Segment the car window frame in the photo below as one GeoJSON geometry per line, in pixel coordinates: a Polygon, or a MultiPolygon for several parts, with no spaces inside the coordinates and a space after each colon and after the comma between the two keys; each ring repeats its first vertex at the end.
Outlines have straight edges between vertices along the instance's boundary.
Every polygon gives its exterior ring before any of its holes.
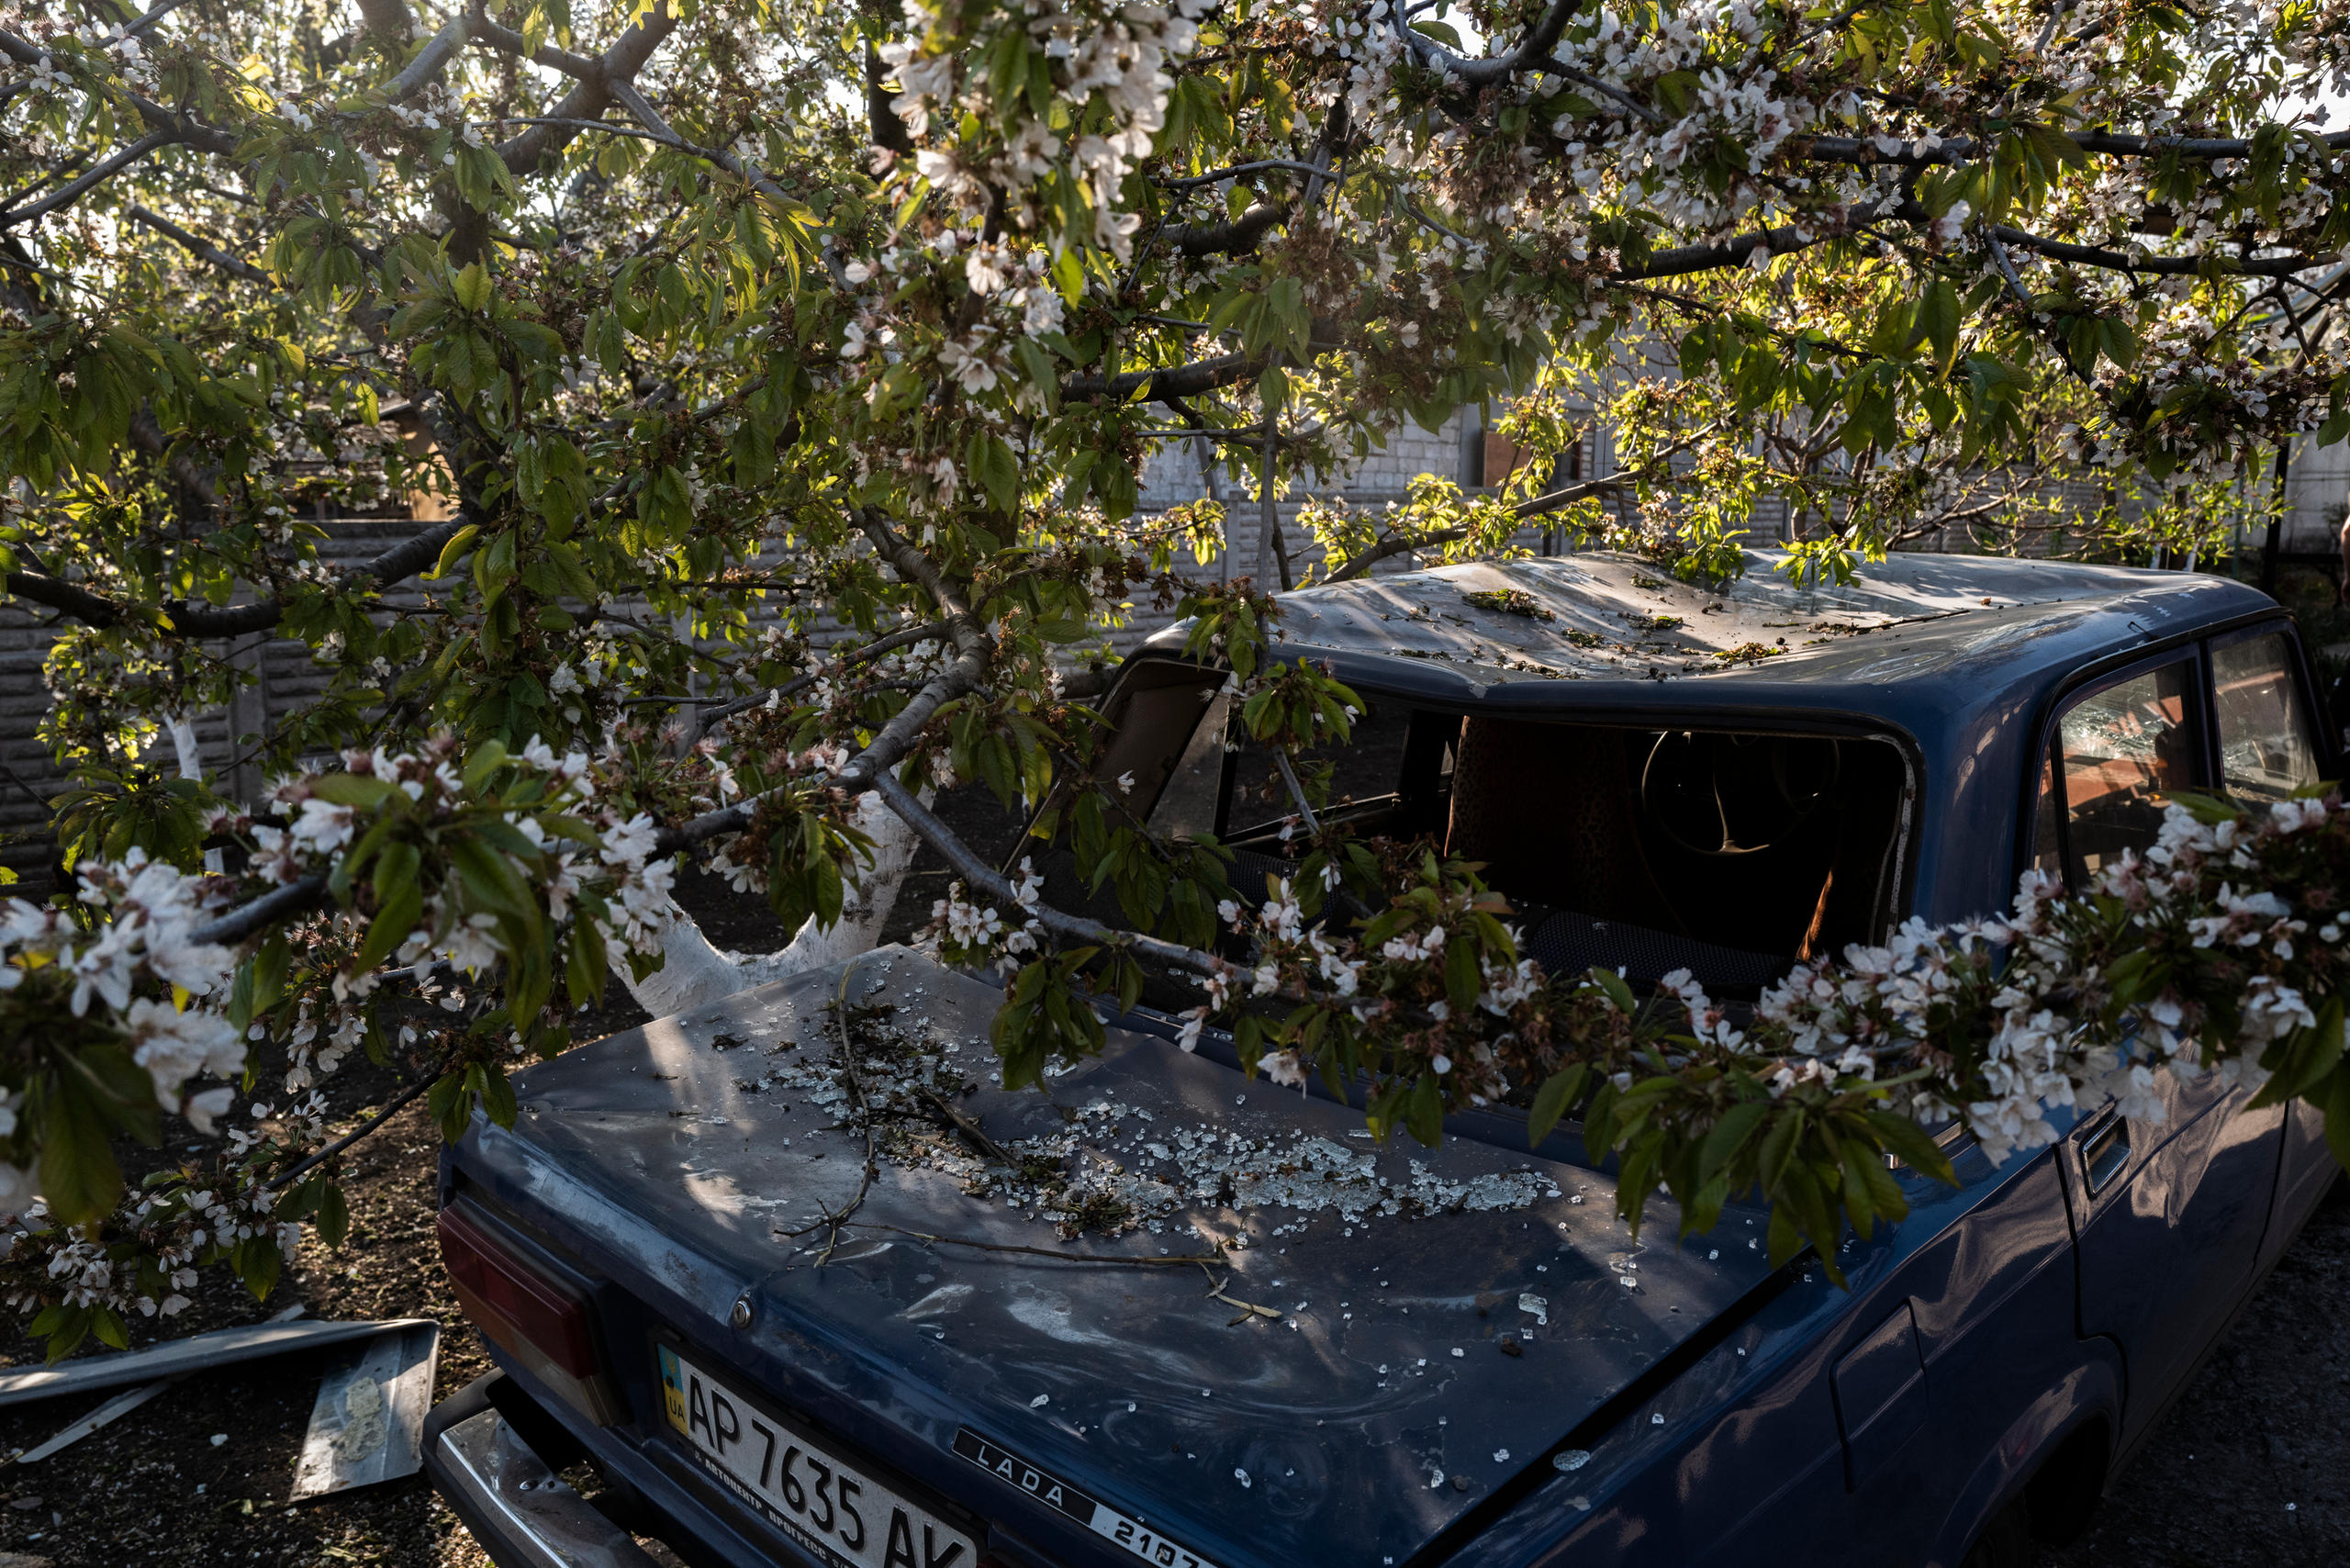
{"type": "Polygon", "coordinates": [[[2121,682],[2184,660],[2195,665],[2186,684],[2193,711],[2189,722],[2197,731],[2194,753],[2201,778],[2192,782],[2199,792],[2213,790],[2220,772],[2208,637],[2199,635],[2167,644],[2154,650],[2132,650],[2120,660],[2088,666],[2057,689],[2049,701],[2035,730],[2036,739],[2027,755],[2023,786],[2020,794],[2015,858],[2017,877],[2031,868],[2034,856],[2041,783],[2044,770],[2053,782],[2057,801],[2057,863],[2065,888],[2072,892],[2069,832],[2062,771],[2049,766],[2065,715],[2084,700],[2121,682]]]}
{"type": "Polygon", "coordinates": [[[2304,716],[2315,723],[2317,756],[2321,781],[2342,781],[2342,746],[2307,647],[2292,617],[2279,613],[2203,638],[2209,740],[2214,790],[2224,789],[2224,768],[2217,726],[2216,665],[2212,655],[2221,648],[2271,635],[2284,635],[2289,649],[2288,661],[2300,696],[2304,716]]]}
{"type": "MultiPolygon", "coordinates": [[[[1220,687],[1231,678],[1229,667],[1218,660],[1202,660],[1184,655],[1156,650],[1139,650],[1120,664],[1110,687],[1091,704],[1102,719],[1104,737],[1114,737],[1126,722],[1131,703],[1137,693],[1211,679],[1220,687]]],[[[1057,767],[1054,781],[1042,800],[1024,816],[1022,834],[1011,846],[997,871],[1008,879],[1017,879],[1020,860],[1035,850],[1034,829],[1047,812],[1058,809],[1083,777],[1057,767]]],[[[1163,793],[1168,779],[1161,779],[1139,815],[1147,820],[1163,793]]],[[[1228,794],[1231,763],[1227,757],[1224,788],[1228,794]]],[[[1106,750],[1095,764],[1097,770],[1110,756],[1106,750]]]]}

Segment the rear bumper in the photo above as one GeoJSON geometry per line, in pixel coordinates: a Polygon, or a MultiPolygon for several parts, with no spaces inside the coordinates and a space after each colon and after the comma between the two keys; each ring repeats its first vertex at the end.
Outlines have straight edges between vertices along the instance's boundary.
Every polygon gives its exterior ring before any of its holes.
{"type": "Polygon", "coordinates": [[[657,1568],[655,1559],[560,1479],[488,1401],[487,1385],[503,1374],[490,1373],[431,1411],[423,1433],[423,1467],[432,1484],[498,1568],[657,1568]]]}

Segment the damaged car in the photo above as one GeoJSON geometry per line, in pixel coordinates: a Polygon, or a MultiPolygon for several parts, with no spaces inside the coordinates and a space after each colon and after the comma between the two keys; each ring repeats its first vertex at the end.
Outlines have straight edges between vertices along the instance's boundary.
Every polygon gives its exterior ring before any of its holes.
{"type": "MultiPolygon", "coordinates": [[[[1907,1218],[1774,1267],[1762,1213],[1736,1204],[1688,1238],[1661,1195],[1637,1236],[1617,1214],[1615,1162],[1588,1157],[1571,1114],[1536,1143],[1526,1109],[1503,1102],[1447,1115],[1438,1145],[1373,1137],[1345,1084],[1277,1090],[1214,1030],[1180,1050],[1177,1014],[1197,998],[1164,976],[1106,1024],[1100,1055],[1006,1092],[989,1037],[999,989],[894,946],[612,1036],[517,1073],[514,1125],[476,1122],[442,1163],[440,1237],[450,1276],[498,1369],[434,1411],[425,1461],[440,1492],[505,1568],[648,1562],[647,1540],[693,1564],[854,1568],[1428,1568],[1852,1562],[1996,1567],[2075,1531],[2334,1179],[2319,1117],[2303,1103],[2254,1110],[2226,1083],[2161,1081],[2161,1120],[2092,1112],[2054,1144],[1994,1164],[1958,1124],[1938,1133],[1956,1184],[1897,1166],[1907,1218]]],[[[1285,599],[1283,654],[1322,662],[1366,703],[1350,745],[1329,753],[1325,818],[1481,865],[1546,971],[1612,970],[1640,991],[1684,969],[1718,997],[1752,999],[1803,959],[2005,907],[2029,868],[2072,881],[2156,840],[2165,800],[2185,790],[2269,802],[2339,773],[2295,628],[2268,598],[2219,577],[1959,556],[1895,555],[1841,586],[1792,587],[1762,552],[1751,576],[1718,588],[1659,579],[1639,558],[1595,553],[1456,567],[1313,588],[1285,599]]],[[[1296,864],[1295,783],[1246,740],[1224,670],[1184,656],[1181,630],[1155,637],[1120,667],[1104,761],[1155,831],[1223,845],[1240,889],[1296,864]]],[[[1034,864],[1048,902],[1116,924],[1116,904],[1049,848],[1034,864]]]]}

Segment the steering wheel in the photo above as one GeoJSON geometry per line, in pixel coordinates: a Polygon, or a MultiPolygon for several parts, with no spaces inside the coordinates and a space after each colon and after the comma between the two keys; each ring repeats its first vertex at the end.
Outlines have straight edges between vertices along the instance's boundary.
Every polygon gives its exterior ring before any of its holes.
{"type": "Polygon", "coordinates": [[[1659,734],[1643,767],[1639,797],[1644,816],[1673,844],[1693,854],[1715,857],[1743,856],[1768,848],[1799,828],[1827,803],[1841,776],[1841,747],[1833,738],[1757,735],[1678,731],[1659,734]]]}

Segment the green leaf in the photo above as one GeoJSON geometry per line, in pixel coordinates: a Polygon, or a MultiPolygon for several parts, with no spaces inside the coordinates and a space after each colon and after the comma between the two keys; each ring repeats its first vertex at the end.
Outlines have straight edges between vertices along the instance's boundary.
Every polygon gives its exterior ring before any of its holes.
{"type": "Polygon", "coordinates": [[[1416,1082],[1406,1103],[1404,1119],[1406,1129],[1416,1141],[1427,1148],[1436,1148],[1441,1142],[1443,1109],[1440,1087],[1434,1072],[1425,1072],[1416,1082]]]}
{"type": "Polygon", "coordinates": [[[2239,820],[2243,814],[2243,808],[2232,801],[2195,791],[2180,790],[2168,796],[2170,801],[2188,811],[2200,824],[2217,826],[2220,823],[2239,820]]]}
{"type": "Polygon", "coordinates": [[[1954,362],[1961,315],[1956,291],[1949,280],[1937,278],[1919,302],[1918,325],[1933,347],[1937,364],[1946,375],[1954,362]]]}
{"type": "Polygon", "coordinates": [[[1474,1007],[1482,988],[1480,955],[1477,945],[1465,935],[1448,946],[1445,960],[1445,983],[1449,1002],[1454,1014],[1467,1014],[1474,1007]]]}
{"type": "Polygon", "coordinates": [[[129,1347],[127,1327],[122,1318],[111,1308],[102,1305],[92,1308],[89,1329],[104,1344],[117,1350],[127,1350],[129,1347]]]}
{"type": "Polygon", "coordinates": [[[1016,511],[1019,489],[1019,465],[1009,445],[993,435],[982,435],[976,440],[977,462],[975,465],[980,482],[998,510],[1010,515],[1016,511]]]}
{"type": "Polygon", "coordinates": [[[2323,1114],[2325,1136],[2330,1148],[2338,1164],[2350,1172],[2350,1062],[2338,1066],[2320,1092],[2311,1096],[2312,1101],[2323,1114]]]}
{"type": "Polygon", "coordinates": [[[2070,137],[2053,127],[2035,123],[2021,127],[2022,132],[2046,170],[2053,174],[2059,167],[2087,168],[2086,151],[2070,137]]]}
{"type": "Polygon", "coordinates": [[[1537,1094],[1529,1114],[1529,1146],[1539,1146],[1549,1135],[1567,1110],[1580,1099],[1589,1076],[1589,1067],[1578,1062],[1550,1076],[1537,1094]]]}
{"type": "Polygon", "coordinates": [[[340,1246],[349,1230],[349,1215],[346,1199],[339,1182],[329,1177],[322,1176],[316,1179],[320,1184],[314,1224],[320,1239],[329,1247],[340,1246]]]}
{"type": "Polygon", "coordinates": [[[265,1014],[275,1006],[284,994],[285,979],[290,966],[290,948],[283,932],[272,934],[256,956],[253,964],[252,1012],[256,1014],[265,1014]]]}
{"type": "Polygon", "coordinates": [[[1908,1166],[1947,1184],[1956,1185],[1955,1171],[1945,1151],[1914,1122],[1894,1111],[1874,1111],[1867,1114],[1866,1122],[1881,1146],[1908,1166]]]}
{"type": "Polygon", "coordinates": [[[417,924],[422,913],[422,890],[418,881],[412,879],[397,883],[383,900],[353,964],[361,973],[372,969],[395,952],[417,924]]]}
{"type": "Polygon", "coordinates": [[[111,1212],[122,1190],[120,1169],[108,1144],[114,1128],[94,1088],[80,1075],[69,1070],[78,1059],[69,1058],[69,1069],[51,1081],[57,1087],[45,1103],[45,1122],[38,1162],[39,1190],[56,1218],[65,1224],[92,1223],[111,1212]]]}
{"type": "Polygon", "coordinates": [[[50,1364],[60,1361],[72,1353],[88,1334],[91,1311],[88,1307],[70,1307],[60,1305],[48,1307],[34,1318],[27,1331],[32,1336],[43,1338],[46,1361],[50,1364]]]}
{"type": "Polygon", "coordinates": [[[450,836],[446,842],[447,853],[459,872],[458,879],[470,910],[536,917],[538,905],[512,863],[472,834],[450,836]]]}
{"type": "Polygon", "coordinates": [[[2247,1103],[2247,1110],[2277,1104],[2319,1088],[2329,1081],[2343,1061],[2344,1042],[2344,1000],[2336,994],[2319,1011],[2314,1027],[2297,1028],[2284,1043],[2283,1065],[2247,1103]]]}
{"type": "Polygon", "coordinates": [[[1284,406],[1288,388],[1288,378],[1283,369],[1278,364],[1269,365],[1259,375],[1259,393],[1266,409],[1278,410],[1284,406]]]}
{"type": "Polygon", "coordinates": [[[519,1107],[510,1081],[504,1072],[497,1068],[476,1064],[468,1069],[467,1081],[478,1097],[484,1113],[493,1124],[502,1128],[511,1128],[519,1114],[519,1107]]]}
{"type": "Polygon", "coordinates": [[[1623,978],[1613,970],[1595,966],[1586,972],[1586,979],[1605,992],[1618,1012],[1628,1017],[1637,1014],[1638,1002],[1623,978]]]}
{"type": "Polygon", "coordinates": [[[1803,1248],[1803,1239],[1791,1209],[1783,1203],[1772,1207],[1766,1233],[1766,1255],[1772,1269],[1781,1268],[1803,1248]]]}
{"type": "Polygon", "coordinates": [[[348,773],[320,775],[310,782],[311,793],[331,803],[372,812],[397,791],[397,785],[388,780],[348,773]]]}
{"type": "Polygon", "coordinates": [[[1774,1196],[1779,1191],[1807,1119],[1806,1113],[1798,1110],[1777,1120],[1763,1138],[1760,1157],[1759,1178],[1766,1198],[1774,1196]]]}
{"type": "Polygon", "coordinates": [[[1701,1177],[1711,1178],[1740,1149],[1771,1107],[1768,1101],[1749,1101],[1735,1105],[1726,1112],[1707,1137],[1701,1148],[1698,1169],[1701,1177]]]}
{"type": "Polygon", "coordinates": [[[1841,1195],[1843,1205],[1857,1234],[1865,1241],[1872,1232],[1875,1216],[1874,1192],[1867,1170],[1876,1159],[1874,1153],[1857,1140],[1846,1140],[1839,1150],[1842,1172],[1841,1195]]]}
{"type": "Polygon", "coordinates": [[[394,840],[384,844],[375,856],[372,867],[371,884],[379,901],[387,898],[400,885],[416,882],[420,873],[421,864],[420,853],[415,845],[405,840],[394,840]]]}
{"type": "Polygon", "coordinates": [[[601,997],[605,989],[607,956],[603,941],[584,920],[574,923],[566,943],[565,979],[568,992],[575,1006],[590,1006],[601,997]]]}
{"type": "Polygon", "coordinates": [[[235,1245],[231,1256],[232,1265],[251,1295],[256,1300],[265,1300],[280,1276],[283,1264],[283,1255],[273,1236],[248,1238],[235,1245]]]}
{"type": "Polygon", "coordinates": [[[1595,1158],[1604,1157],[1615,1145],[1617,1130],[1615,1114],[1617,1093],[1612,1080],[1603,1078],[1598,1081],[1583,1116],[1583,1137],[1586,1152],[1595,1158]]]}
{"type": "Polygon", "coordinates": [[[462,777],[464,787],[469,792],[477,791],[490,776],[509,761],[509,753],[501,742],[493,738],[483,743],[466,761],[462,777]]]}
{"type": "Polygon", "coordinates": [[[1662,1145],[1659,1138],[1651,1136],[1637,1139],[1635,1146],[1628,1151],[1619,1167],[1617,1204],[1619,1215],[1626,1220],[1637,1238],[1644,1214],[1647,1198],[1655,1186],[1662,1145]]]}
{"type": "Polygon", "coordinates": [[[1721,1210],[1729,1194],[1729,1186],[1727,1178],[1718,1177],[1704,1184],[1689,1203],[1683,1218],[1682,1230],[1684,1237],[1702,1235],[1714,1229],[1718,1223],[1721,1210]]]}
{"type": "Polygon", "coordinates": [[[468,311],[479,312],[488,305],[491,290],[490,278],[481,263],[476,262],[469,263],[458,273],[453,282],[453,292],[458,303],[468,311]]]}
{"type": "Polygon", "coordinates": [[[820,851],[811,856],[809,868],[811,885],[810,902],[820,930],[828,930],[838,922],[845,905],[845,885],[838,863],[831,854],[820,851]]]}
{"type": "Polygon", "coordinates": [[[428,1106],[446,1142],[453,1143],[463,1137],[470,1121],[472,1096],[467,1091],[466,1075],[461,1071],[452,1071],[436,1080],[427,1092],[428,1106]]]}
{"type": "Polygon", "coordinates": [[[1656,100],[1675,118],[1684,118],[1688,114],[1695,95],[1702,85],[1701,78],[1687,70],[1677,70],[1666,73],[1656,80],[1652,89],[1656,100]]]}

